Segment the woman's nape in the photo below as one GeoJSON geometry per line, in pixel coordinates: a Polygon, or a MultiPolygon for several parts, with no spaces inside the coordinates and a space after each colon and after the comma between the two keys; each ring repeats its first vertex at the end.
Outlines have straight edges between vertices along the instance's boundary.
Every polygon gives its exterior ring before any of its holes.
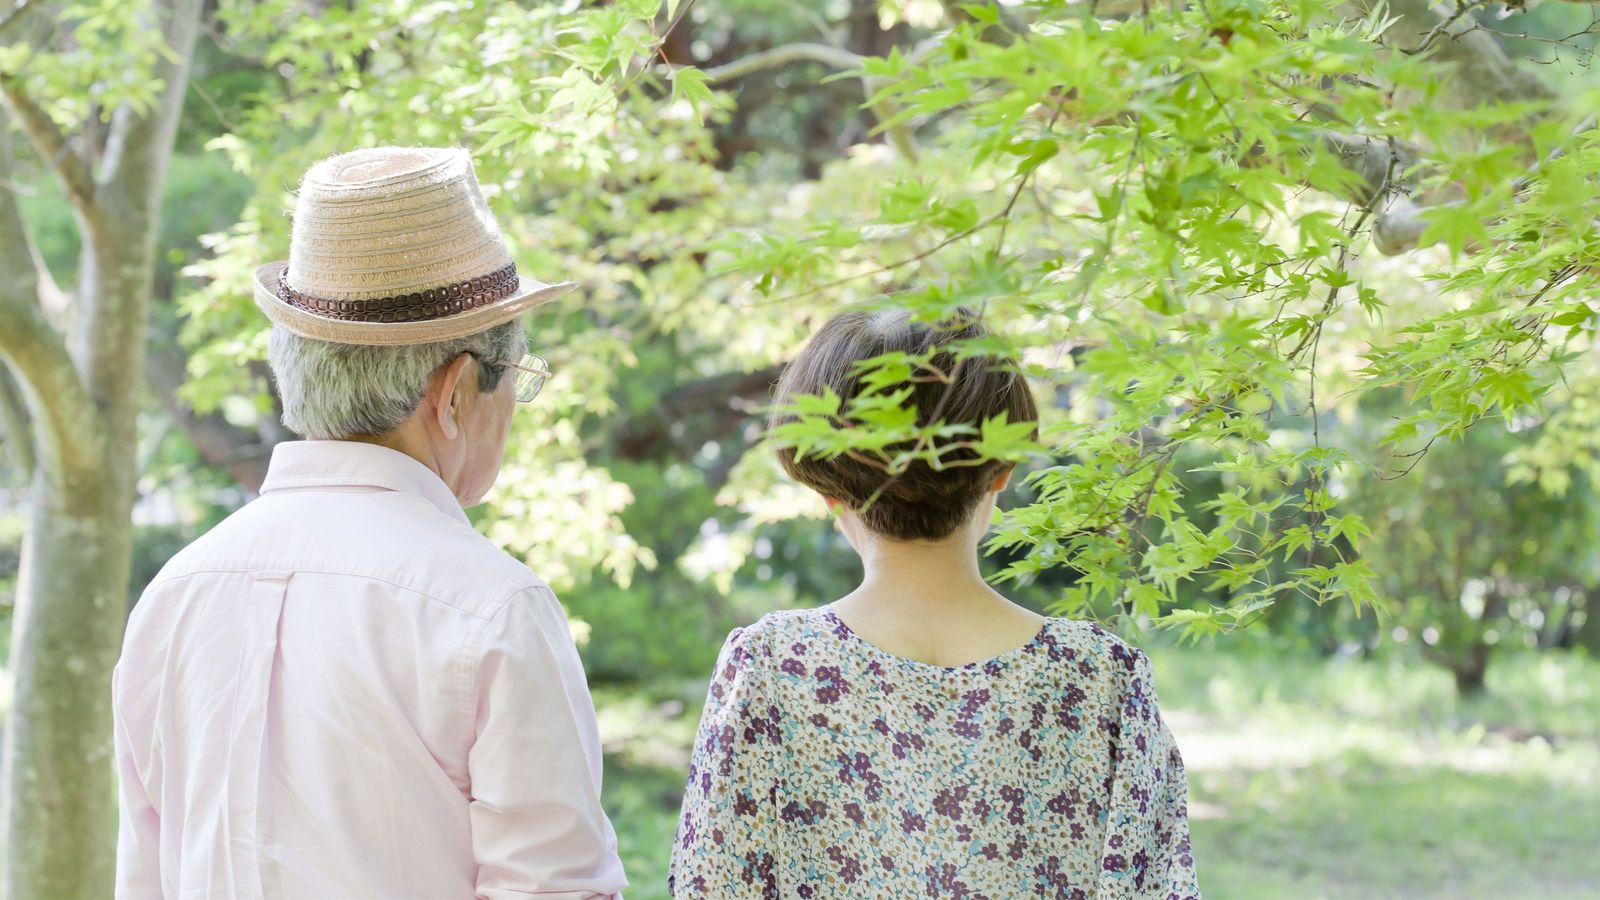
{"type": "Polygon", "coordinates": [[[892,655],[938,666],[957,666],[987,660],[1019,648],[1035,638],[1045,622],[1043,617],[1008,600],[985,581],[979,567],[979,544],[988,528],[998,493],[1004,490],[1010,478],[1010,470],[998,474],[964,525],[938,541],[894,539],[871,530],[847,504],[826,497],[840,530],[862,560],[863,577],[859,587],[833,604],[834,612],[857,637],[892,655]]]}

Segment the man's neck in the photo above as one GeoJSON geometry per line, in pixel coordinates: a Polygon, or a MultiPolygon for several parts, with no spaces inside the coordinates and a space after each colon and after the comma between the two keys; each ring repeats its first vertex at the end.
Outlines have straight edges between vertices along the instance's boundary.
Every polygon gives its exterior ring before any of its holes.
{"type": "Polygon", "coordinates": [[[431,445],[422,435],[417,434],[409,420],[394,431],[384,435],[368,435],[348,437],[344,440],[384,447],[408,456],[422,464],[438,475],[442,475],[431,445]]]}

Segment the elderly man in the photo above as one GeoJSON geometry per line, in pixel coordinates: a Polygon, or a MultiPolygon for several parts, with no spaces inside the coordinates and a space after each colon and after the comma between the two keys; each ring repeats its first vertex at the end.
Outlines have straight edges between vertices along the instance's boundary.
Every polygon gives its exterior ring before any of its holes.
{"type": "Polygon", "coordinates": [[[527,351],[521,314],[572,287],[519,277],[462,150],[376,149],[335,156],[307,172],[295,209],[290,259],[256,271],[256,301],[273,323],[269,355],[290,428],[308,439],[276,448],[261,496],[175,557],[148,588],[131,617],[113,688],[121,803],[117,896],[128,900],[247,898],[586,898],[613,896],[625,886],[612,829],[600,806],[601,760],[593,707],[563,611],[545,583],[472,530],[462,508],[479,502],[496,478],[516,401],[532,401],[547,372],[527,351]]]}

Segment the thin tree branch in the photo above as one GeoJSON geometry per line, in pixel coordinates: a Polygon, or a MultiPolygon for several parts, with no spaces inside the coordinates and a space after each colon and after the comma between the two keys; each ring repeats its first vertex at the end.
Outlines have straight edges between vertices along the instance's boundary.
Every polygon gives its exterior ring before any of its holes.
{"type": "MultiPolygon", "coordinates": [[[[105,441],[96,410],[59,332],[52,326],[39,302],[38,273],[29,237],[12,193],[0,191],[0,359],[9,364],[27,401],[37,428],[35,439],[40,474],[62,486],[68,499],[74,496],[71,486],[78,474],[103,469],[105,441]]],[[[0,109],[0,180],[11,177],[12,163],[4,112],[0,109]]]]}
{"type": "Polygon", "coordinates": [[[803,60],[823,63],[837,69],[846,70],[858,68],[864,63],[865,58],[847,49],[820,43],[793,43],[754,53],[723,65],[702,70],[707,82],[713,84],[736,79],[757,71],[803,60]]]}
{"type": "Polygon", "coordinates": [[[88,163],[71,145],[67,137],[56,123],[25,94],[14,76],[0,74],[0,97],[10,112],[19,122],[41,160],[56,174],[72,202],[85,214],[92,212],[94,203],[94,179],[88,163]]]}
{"type": "Polygon", "coordinates": [[[14,379],[8,370],[0,366],[0,421],[12,467],[18,474],[18,481],[25,483],[31,480],[35,466],[34,437],[24,401],[14,379]]]}
{"type": "Polygon", "coordinates": [[[225,469],[234,480],[252,494],[258,493],[264,480],[273,442],[255,430],[234,426],[219,411],[201,415],[177,398],[186,374],[188,360],[171,334],[152,344],[146,362],[146,374],[150,386],[199,455],[207,464],[225,469]]]}
{"type": "Polygon", "coordinates": [[[1488,0],[1457,0],[1454,11],[1427,32],[1420,43],[1414,48],[1401,50],[1410,56],[1426,52],[1440,35],[1453,26],[1463,17],[1475,9],[1487,5],[1488,0]]]}
{"type": "Polygon", "coordinates": [[[84,381],[91,397],[106,411],[105,426],[110,442],[131,441],[136,434],[137,404],[129,394],[144,373],[150,307],[155,236],[159,233],[161,195],[187,90],[190,63],[198,30],[202,0],[157,0],[151,5],[152,27],[159,28],[167,47],[149,74],[163,86],[150,105],[141,109],[125,104],[113,112],[98,176],[97,203],[105,212],[99,235],[84,246],[96,278],[93,288],[97,296],[86,296],[74,323],[73,348],[79,350],[84,381]]]}
{"type": "Polygon", "coordinates": [[[155,4],[155,14],[169,52],[162,55],[150,76],[162,82],[162,91],[148,110],[140,113],[127,106],[117,109],[113,115],[107,140],[101,182],[124,195],[122,199],[131,199],[133,192],[143,192],[149,195],[141,199],[159,204],[159,186],[165,183],[165,174],[188,86],[189,66],[200,25],[201,0],[166,0],[155,4]]]}
{"type": "MultiPolygon", "coordinates": [[[[821,43],[800,42],[776,47],[754,53],[734,61],[701,71],[707,83],[714,84],[735,80],[755,72],[801,61],[817,62],[841,70],[858,70],[870,59],[843,48],[821,43]]],[[[892,123],[899,110],[890,100],[880,100],[871,106],[871,110],[901,154],[911,161],[917,161],[918,153],[914,139],[903,121],[892,123]]],[[[870,102],[877,86],[877,79],[863,76],[861,80],[865,99],[870,102]]],[[[909,56],[913,59],[920,58],[937,45],[937,41],[931,40],[918,46],[909,56]]]]}
{"type": "Polygon", "coordinates": [[[4,34],[5,30],[18,20],[27,11],[33,0],[19,0],[14,6],[0,18],[0,35],[4,34]]]}
{"type": "MultiPolygon", "coordinates": [[[[0,72],[0,109],[8,109],[28,138],[38,156],[60,181],[70,199],[80,211],[87,213],[92,205],[94,192],[94,177],[87,157],[74,149],[68,136],[28,92],[16,73],[0,72]]],[[[23,35],[3,41],[7,45],[19,43],[35,51],[49,40],[49,32],[42,25],[56,25],[46,16],[42,21],[35,19],[42,27],[26,29],[23,35]]],[[[0,20],[0,34],[37,12],[33,0],[19,0],[0,20]]]]}
{"type": "MultiPolygon", "coordinates": [[[[1433,45],[1433,59],[1455,64],[1448,84],[1466,101],[1474,105],[1495,101],[1508,102],[1546,101],[1555,99],[1555,92],[1537,76],[1523,69],[1507,54],[1490,34],[1478,30],[1476,18],[1455,12],[1456,8],[1437,5],[1431,0],[1387,0],[1389,10],[1397,19],[1383,35],[1386,46],[1404,49],[1433,45]]],[[[1365,15],[1377,0],[1357,0],[1356,7],[1365,15]]]]}

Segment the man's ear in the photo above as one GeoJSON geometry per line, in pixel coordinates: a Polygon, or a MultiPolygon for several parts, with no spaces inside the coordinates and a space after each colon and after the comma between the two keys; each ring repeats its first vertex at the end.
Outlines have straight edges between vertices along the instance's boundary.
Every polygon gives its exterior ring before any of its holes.
{"type": "Polygon", "coordinates": [[[435,374],[429,386],[429,398],[433,405],[432,415],[439,430],[446,439],[452,440],[460,435],[458,417],[461,406],[464,401],[468,377],[473,372],[476,362],[470,354],[462,353],[435,374]]]}
{"type": "Polygon", "coordinates": [[[998,493],[1002,492],[1008,487],[1011,476],[1014,471],[1014,467],[1008,467],[996,476],[991,485],[991,491],[998,493]]]}

